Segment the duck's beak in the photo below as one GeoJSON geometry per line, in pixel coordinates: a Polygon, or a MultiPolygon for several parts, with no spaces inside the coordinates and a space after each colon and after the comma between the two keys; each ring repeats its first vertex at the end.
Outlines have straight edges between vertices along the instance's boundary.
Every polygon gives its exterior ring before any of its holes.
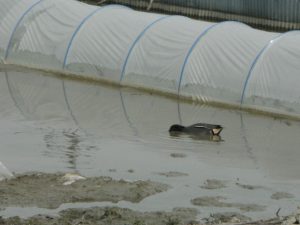
{"type": "Polygon", "coordinates": [[[212,131],[213,135],[219,135],[223,128],[213,128],[212,131]]]}

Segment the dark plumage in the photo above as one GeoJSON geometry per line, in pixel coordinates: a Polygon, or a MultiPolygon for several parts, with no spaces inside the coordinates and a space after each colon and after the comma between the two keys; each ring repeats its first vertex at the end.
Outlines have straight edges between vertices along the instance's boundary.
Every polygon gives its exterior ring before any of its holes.
{"type": "Polygon", "coordinates": [[[204,123],[199,123],[189,126],[186,127],[181,125],[175,124],[170,127],[169,132],[172,133],[174,132],[183,133],[197,135],[219,135],[221,132],[223,128],[221,125],[208,124],[204,123]]]}

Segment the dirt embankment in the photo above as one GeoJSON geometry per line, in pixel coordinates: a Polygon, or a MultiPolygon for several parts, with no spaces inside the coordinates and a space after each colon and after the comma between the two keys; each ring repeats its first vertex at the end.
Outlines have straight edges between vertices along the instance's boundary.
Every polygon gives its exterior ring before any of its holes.
{"type": "Polygon", "coordinates": [[[19,206],[23,207],[36,206],[42,208],[54,209],[59,207],[62,203],[87,202],[95,202],[108,201],[116,203],[122,200],[128,201],[136,203],[151,195],[165,191],[170,187],[168,185],[150,181],[140,181],[130,182],[122,180],[114,180],[109,177],[100,177],[84,178],[79,175],[69,174],[49,174],[39,173],[37,174],[32,174],[16,176],[14,179],[5,180],[0,183],[0,208],[3,208],[11,206],[19,206]]]}
{"type": "MultiPolygon", "coordinates": [[[[132,182],[121,180],[114,180],[109,177],[97,177],[89,178],[83,177],[77,174],[53,174],[37,173],[31,174],[19,175],[12,179],[6,180],[0,182],[0,212],[7,207],[15,206],[18,207],[27,207],[34,206],[51,209],[57,208],[63,203],[86,202],[99,202],[104,201],[117,202],[123,200],[136,203],[151,195],[168,190],[170,187],[165,184],[149,181],[136,181],[132,182]]],[[[269,220],[252,222],[250,218],[236,212],[229,212],[213,214],[208,218],[203,218],[202,222],[196,221],[197,216],[199,212],[195,209],[191,208],[176,208],[171,212],[160,211],[158,212],[140,212],[118,207],[91,207],[93,208],[71,209],[63,210],[56,216],[42,215],[38,215],[25,219],[17,217],[5,218],[0,217],[0,225],[77,225],[81,224],[92,225],[182,225],[219,224],[260,225],[285,225],[300,224],[300,211],[288,217],[279,217],[269,220]]],[[[242,211],[251,211],[262,210],[261,206],[224,202],[222,197],[202,197],[191,200],[194,205],[208,207],[209,206],[238,208],[242,211]]],[[[208,180],[201,188],[210,189],[222,188],[226,186],[226,182],[214,180],[208,180]]],[[[284,193],[277,193],[273,198],[292,197],[284,193]]]]}
{"type": "Polygon", "coordinates": [[[165,225],[175,225],[194,224],[198,224],[194,221],[190,219],[195,217],[197,213],[195,209],[180,209],[182,208],[175,209],[171,212],[150,212],[144,213],[133,211],[129,209],[117,208],[119,207],[104,208],[94,207],[96,208],[82,209],[70,209],[60,212],[59,216],[55,217],[42,215],[32,217],[28,219],[21,219],[17,217],[6,219],[0,219],[0,225],[13,225],[17,224],[24,225],[41,225],[39,224],[48,225],[73,225],[77,224],[96,225],[165,225]]]}

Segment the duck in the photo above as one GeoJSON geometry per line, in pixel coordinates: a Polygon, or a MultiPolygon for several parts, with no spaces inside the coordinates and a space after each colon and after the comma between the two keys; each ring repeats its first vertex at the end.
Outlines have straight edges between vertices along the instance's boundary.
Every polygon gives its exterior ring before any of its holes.
{"type": "Polygon", "coordinates": [[[195,135],[208,135],[219,136],[223,128],[221,125],[212,124],[202,123],[198,123],[188,126],[184,126],[177,124],[172,125],[169,129],[169,132],[172,133],[183,133],[195,135]]]}

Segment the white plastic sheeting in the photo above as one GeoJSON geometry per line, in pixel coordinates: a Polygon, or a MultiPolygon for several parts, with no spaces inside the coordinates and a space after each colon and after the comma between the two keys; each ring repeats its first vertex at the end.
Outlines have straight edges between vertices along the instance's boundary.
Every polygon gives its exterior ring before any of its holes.
{"type": "Polygon", "coordinates": [[[31,66],[48,67],[55,69],[59,69],[62,67],[63,61],[68,44],[71,37],[79,23],[83,20],[86,15],[91,12],[95,8],[88,5],[84,5],[76,1],[70,0],[57,0],[53,1],[49,0],[40,0],[30,7],[30,11],[20,20],[16,30],[11,37],[7,50],[6,57],[15,63],[27,64],[31,66]]]}
{"type": "Polygon", "coordinates": [[[1,4],[0,11],[0,56],[2,60],[5,56],[7,50],[7,46],[9,45],[10,38],[13,34],[18,25],[19,22],[27,11],[31,9],[37,1],[29,0],[20,1],[16,0],[6,1],[8,0],[0,0],[0,6],[1,4]]]}
{"type": "Polygon", "coordinates": [[[284,111],[294,114],[300,112],[300,91],[299,87],[300,81],[300,31],[293,31],[282,34],[273,40],[271,40],[267,46],[262,50],[253,63],[248,75],[248,79],[244,87],[244,93],[241,100],[243,104],[251,106],[254,105],[262,107],[266,110],[270,110],[280,112],[284,111]]]}
{"type": "Polygon", "coordinates": [[[269,33],[252,29],[245,24],[229,21],[213,25],[203,32],[199,36],[191,50],[181,75],[180,88],[182,94],[192,95],[202,100],[211,101],[220,101],[230,103],[238,103],[242,92],[243,82],[253,60],[261,49],[274,37],[275,33],[269,33]]]}
{"type": "Polygon", "coordinates": [[[194,98],[203,101],[212,101],[261,109],[283,113],[300,114],[300,92],[297,88],[298,79],[300,48],[300,36],[298,32],[280,34],[256,30],[244,24],[231,21],[219,23],[213,23],[194,20],[180,16],[170,16],[158,14],[139,12],[120,5],[110,5],[102,7],[91,6],[72,0],[0,0],[0,57],[3,62],[73,73],[93,78],[104,78],[115,82],[165,91],[194,98]]]}
{"type": "Polygon", "coordinates": [[[5,165],[1,163],[1,160],[0,163],[0,181],[5,180],[3,179],[8,179],[13,177],[13,174],[7,169],[5,165]]]}
{"type": "Polygon", "coordinates": [[[129,50],[130,46],[134,40],[147,25],[163,17],[162,15],[152,14],[148,14],[137,12],[125,7],[116,5],[112,5],[99,8],[95,14],[88,20],[86,20],[74,38],[65,62],[66,69],[85,75],[88,74],[95,77],[104,76],[114,80],[119,81],[123,63],[129,50]]]}
{"type": "Polygon", "coordinates": [[[182,63],[183,63],[190,45],[200,32],[201,32],[211,24],[206,22],[201,22],[189,19],[185,17],[177,16],[168,16],[154,24],[143,32],[143,36],[134,43],[131,50],[128,54],[128,60],[124,66],[124,73],[121,75],[123,80],[133,84],[144,85],[145,82],[153,87],[157,87],[160,86],[161,88],[173,91],[177,91],[178,81],[182,63]]]}

